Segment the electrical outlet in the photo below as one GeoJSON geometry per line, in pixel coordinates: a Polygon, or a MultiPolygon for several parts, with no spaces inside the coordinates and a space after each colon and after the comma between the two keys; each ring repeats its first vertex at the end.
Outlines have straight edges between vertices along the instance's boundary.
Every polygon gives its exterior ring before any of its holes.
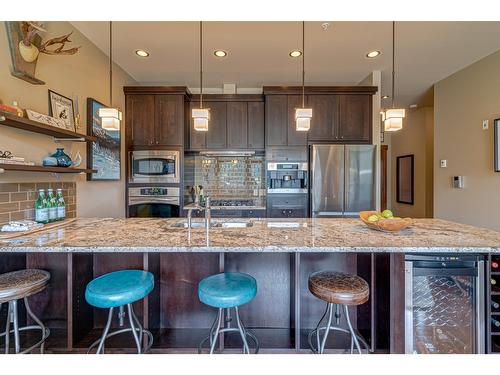
{"type": "Polygon", "coordinates": [[[440,159],[440,164],[441,168],[446,168],[447,166],[447,160],[443,159],[441,161],[440,159]]]}
{"type": "Polygon", "coordinates": [[[487,120],[483,120],[482,123],[482,128],[483,130],[487,130],[489,127],[489,121],[487,120]]]}

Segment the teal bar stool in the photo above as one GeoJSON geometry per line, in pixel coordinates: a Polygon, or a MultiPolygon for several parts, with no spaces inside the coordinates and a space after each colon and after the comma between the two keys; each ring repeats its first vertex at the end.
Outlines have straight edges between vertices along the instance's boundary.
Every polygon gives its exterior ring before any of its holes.
{"type": "Polygon", "coordinates": [[[257,285],[256,281],[252,276],[241,273],[220,273],[201,280],[198,287],[198,295],[201,302],[207,305],[218,309],[218,313],[210,331],[210,335],[200,343],[198,350],[200,354],[204,345],[208,340],[210,344],[210,354],[214,353],[216,343],[220,333],[229,332],[239,332],[243,343],[243,354],[250,354],[250,350],[246,336],[250,337],[255,342],[255,354],[259,349],[259,343],[256,337],[244,327],[240,319],[239,312],[239,307],[253,300],[257,293],[257,285]],[[234,308],[237,327],[231,327],[231,308],[234,308]],[[221,328],[222,321],[224,321],[224,327],[221,328]],[[223,320],[223,313],[225,317],[223,320]]]}
{"type": "Polygon", "coordinates": [[[90,353],[95,346],[98,346],[95,354],[103,354],[105,341],[108,338],[126,332],[131,332],[134,338],[137,348],[138,354],[146,352],[151,348],[153,341],[153,337],[151,333],[143,328],[140,323],[133,310],[132,303],[140,300],[146,297],[154,288],[154,276],[149,272],[138,270],[123,270],[103,275],[93,280],[86,286],[85,297],[88,303],[95,307],[109,309],[108,318],[104,331],[100,339],[96,340],[89,348],[87,353],[90,353]],[[119,310],[118,315],[120,328],[124,326],[125,314],[125,305],[126,307],[130,327],[122,329],[109,333],[113,317],[113,313],[116,308],[119,310]],[[143,337],[148,335],[148,340],[146,348],[142,351],[143,341],[143,337]]]}

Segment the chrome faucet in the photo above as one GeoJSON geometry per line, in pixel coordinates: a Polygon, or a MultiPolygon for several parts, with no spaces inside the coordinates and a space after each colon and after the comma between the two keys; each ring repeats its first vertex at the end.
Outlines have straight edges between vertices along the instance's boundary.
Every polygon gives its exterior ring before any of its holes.
{"type": "Polygon", "coordinates": [[[205,198],[205,224],[207,232],[208,234],[208,231],[211,225],[211,211],[210,198],[211,197],[207,196],[205,198]]]}

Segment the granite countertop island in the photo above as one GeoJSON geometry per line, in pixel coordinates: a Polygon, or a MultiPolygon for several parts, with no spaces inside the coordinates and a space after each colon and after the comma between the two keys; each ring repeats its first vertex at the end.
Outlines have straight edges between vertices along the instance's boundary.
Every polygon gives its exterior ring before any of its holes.
{"type": "Polygon", "coordinates": [[[200,220],[192,220],[200,223],[198,228],[189,230],[183,227],[184,219],[129,218],[125,219],[107,218],[80,218],[63,226],[9,239],[0,239],[0,252],[360,252],[396,252],[400,253],[451,252],[500,253],[500,232],[470,226],[437,219],[416,219],[411,227],[396,234],[379,232],[370,229],[357,219],[237,219],[211,220],[216,223],[235,221],[240,222],[252,222],[250,227],[232,228],[214,227],[209,230],[208,238],[200,220]]]}

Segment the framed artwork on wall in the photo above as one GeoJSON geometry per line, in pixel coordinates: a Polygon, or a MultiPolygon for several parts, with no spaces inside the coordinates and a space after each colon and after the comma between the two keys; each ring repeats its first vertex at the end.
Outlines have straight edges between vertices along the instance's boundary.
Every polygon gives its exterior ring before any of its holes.
{"type": "Polygon", "coordinates": [[[66,129],[71,131],[75,131],[75,124],[74,109],[73,100],[55,92],[51,90],[48,90],[49,96],[49,115],[63,122],[66,129]]]}
{"type": "Polygon", "coordinates": [[[398,203],[414,205],[414,154],[411,155],[405,155],[397,157],[396,170],[396,199],[398,203]]]}
{"type": "Polygon", "coordinates": [[[102,129],[100,117],[98,115],[98,109],[107,107],[93,98],[87,98],[87,134],[98,137],[96,141],[87,143],[87,168],[96,169],[98,173],[87,174],[87,180],[92,181],[102,180],[107,181],[121,179],[121,137],[120,130],[114,131],[102,129]]]}
{"type": "Polygon", "coordinates": [[[500,118],[494,120],[494,168],[495,172],[500,172],[500,118]]]}

